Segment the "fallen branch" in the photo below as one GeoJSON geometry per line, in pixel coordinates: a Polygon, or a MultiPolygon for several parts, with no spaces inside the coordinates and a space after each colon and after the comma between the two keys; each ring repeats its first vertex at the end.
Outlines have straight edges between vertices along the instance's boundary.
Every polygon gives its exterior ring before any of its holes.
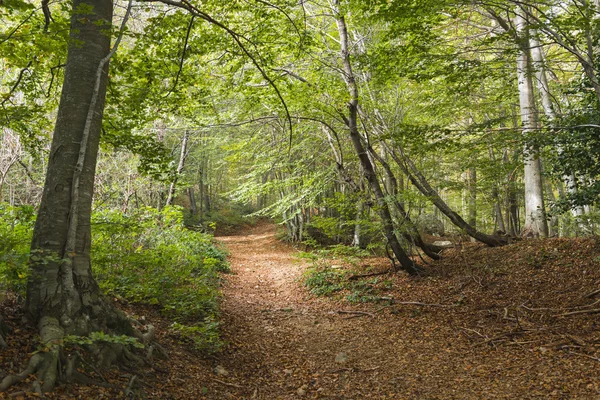
{"type": "Polygon", "coordinates": [[[514,336],[518,336],[522,335],[526,333],[526,331],[517,331],[513,332],[507,332],[493,337],[477,343],[472,346],[476,346],[486,344],[502,339],[509,338],[514,336]]]}
{"type": "Polygon", "coordinates": [[[215,378],[213,378],[213,382],[214,381],[218,383],[222,384],[226,386],[235,387],[233,388],[243,389],[243,387],[239,385],[233,383],[229,383],[215,378]]]}
{"type": "Polygon", "coordinates": [[[591,356],[583,353],[573,351],[569,351],[570,354],[574,354],[577,355],[594,360],[595,361],[600,362],[600,358],[591,356]]]}
{"type": "Polygon", "coordinates": [[[591,298],[598,294],[600,294],[600,289],[596,289],[584,295],[585,298],[591,298]]]}
{"type": "Polygon", "coordinates": [[[428,307],[449,308],[456,307],[459,305],[453,304],[444,304],[430,303],[426,303],[414,301],[398,301],[391,297],[376,297],[372,299],[375,301],[387,301],[394,305],[408,305],[428,307]]]}
{"type": "Polygon", "coordinates": [[[588,310],[583,310],[573,311],[561,314],[554,315],[554,317],[568,316],[572,315],[585,314],[593,314],[600,313],[600,309],[592,309],[588,310]]]}
{"type": "Polygon", "coordinates": [[[600,303],[600,299],[599,299],[590,304],[582,306],[567,307],[555,308],[544,308],[546,307],[538,308],[531,308],[524,305],[521,305],[520,307],[529,311],[553,311],[574,310],[578,310],[580,309],[592,307],[600,303]]]}
{"type": "Polygon", "coordinates": [[[350,281],[357,280],[363,278],[371,277],[376,276],[386,275],[390,273],[389,269],[385,271],[377,272],[372,273],[355,275],[351,275],[347,280],[350,281]]]}
{"type": "Polygon", "coordinates": [[[395,300],[393,304],[405,305],[424,306],[429,307],[448,308],[457,307],[457,305],[453,304],[447,305],[449,304],[447,304],[425,303],[412,301],[401,301],[397,302],[395,300]]]}
{"type": "Polygon", "coordinates": [[[356,368],[341,368],[336,370],[330,371],[327,373],[334,374],[344,372],[372,372],[380,369],[382,367],[378,366],[376,367],[364,369],[356,368]]]}
{"type": "Polygon", "coordinates": [[[340,314],[354,314],[355,317],[362,316],[366,316],[375,317],[375,315],[373,313],[360,311],[352,311],[338,310],[337,312],[340,314]]]}
{"type": "Polygon", "coordinates": [[[132,394],[133,394],[133,385],[134,385],[137,378],[137,375],[132,375],[132,376],[125,390],[124,391],[125,396],[128,397],[132,394]]]}

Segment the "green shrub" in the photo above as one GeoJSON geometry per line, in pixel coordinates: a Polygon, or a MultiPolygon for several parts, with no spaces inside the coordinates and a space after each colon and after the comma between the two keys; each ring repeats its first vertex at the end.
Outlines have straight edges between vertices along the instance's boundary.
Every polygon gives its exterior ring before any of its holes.
{"type": "Polygon", "coordinates": [[[341,269],[333,269],[329,267],[314,267],[307,270],[305,274],[304,283],[310,290],[314,294],[318,296],[326,296],[345,289],[345,277],[348,271],[341,269]]]}
{"type": "Polygon", "coordinates": [[[128,216],[116,211],[104,211],[94,215],[92,223],[93,239],[92,263],[97,279],[105,293],[121,297],[132,301],[159,305],[166,315],[178,322],[193,321],[201,321],[216,314],[218,294],[219,273],[228,270],[224,252],[216,247],[210,235],[185,229],[181,210],[177,207],[167,207],[160,212],[151,208],[141,208],[128,216]]]}
{"type": "Polygon", "coordinates": [[[95,274],[104,292],[131,301],[159,306],[164,314],[177,323],[177,327],[186,327],[184,336],[190,338],[199,350],[214,351],[219,348],[218,325],[212,321],[217,318],[219,272],[229,271],[225,252],[216,246],[211,235],[186,229],[183,224],[183,215],[179,207],[167,207],[161,211],[151,208],[141,208],[128,215],[115,211],[105,211],[94,214],[92,224],[93,240],[92,263],[95,274]]]}
{"type": "Polygon", "coordinates": [[[33,207],[29,206],[14,207],[0,202],[0,290],[9,290],[17,293],[23,297],[25,294],[28,272],[28,268],[27,264],[35,219],[35,215],[33,207]]]}
{"type": "MultiPolygon", "coordinates": [[[[161,211],[151,208],[141,208],[126,215],[114,210],[103,210],[92,215],[92,269],[104,293],[134,302],[158,305],[165,314],[180,325],[190,324],[185,331],[185,336],[192,338],[196,346],[205,350],[218,349],[218,332],[216,323],[219,294],[219,272],[229,271],[225,252],[217,247],[210,235],[186,229],[183,224],[183,215],[180,207],[167,207],[161,211]]],[[[32,206],[14,207],[0,203],[0,290],[9,290],[24,295],[26,287],[28,268],[27,264],[35,216],[32,206]]]]}

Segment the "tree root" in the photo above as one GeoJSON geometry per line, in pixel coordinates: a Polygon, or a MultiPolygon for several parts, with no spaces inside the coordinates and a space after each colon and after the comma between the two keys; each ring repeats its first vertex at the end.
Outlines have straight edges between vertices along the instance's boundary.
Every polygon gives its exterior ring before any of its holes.
{"type": "Polygon", "coordinates": [[[8,344],[6,342],[4,337],[5,337],[8,332],[8,328],[4,323],[2,316],[0,314],[0,348],[8,348],[8,344]]]}
{"type": "Polygon", "coordinates": [[[95,342],[90,345],[84,345],[86,352],[94,361],[86,360],[82,351],[76,347],[70,351],[66,352],[63,343],[65,332],[57,318],[46,316],[40,319],[39,330],[43,349],[32,356],[24,370],[20,373],[6,376],[0,381],[0,393],[34,375],[37,377],[33,384],[33,390],[41,396],[45,392],[52,390],[57,380],[64,382],[74,382],[119,390],[131,396],[134,392],[134,387],[144,382],[137,378],[135,371],[128,385],[124,388],[118,385],[107,382],[100,371],[121,360],[121,368],[130,365],[138,368],[145,364],[152,366],[150,362],[153,355],[168,358],[165,349],[153,342],[156,335],[155,327],[148,325],[145,333],[133,328],[134,335],[145,345],[147,350],[145,354],[139,355],[134,352],[132,347],[117,343],[95,342]],[[101,380],[94,379],[79,371],[78,366],[83,364],[99,376],[101,380]]]}

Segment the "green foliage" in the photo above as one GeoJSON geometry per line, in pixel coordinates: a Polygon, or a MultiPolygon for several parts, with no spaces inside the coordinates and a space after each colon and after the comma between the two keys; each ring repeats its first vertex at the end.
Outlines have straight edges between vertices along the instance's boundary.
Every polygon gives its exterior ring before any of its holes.
{"type": "Polygon", "coordinates": [[[80,336],[68,335],[64,337],[63,342],[65,346],[80,345],[78,346],[87,345],[91,345],[99,342],[104,343],[120,344],[126,346],[132,346],[138,348],[142,348],[145,346],[135,338],[125,335],[113,335],[107,334],[101,331],[91,333],[87,336],[80,336]]]}
{"type": "Polygon", "coordinates": [[[309,268],[305,273],[304,284],[309,288],[310,292],[318,296],[323,296],[330,295],[336,292],[342,291],[345,287],[345,279],[347,272],[342,269],[334,269],[328,266],[322,266],[318,267],[309,268]]]}
{"type": "Polygon", "coordinates": [[[239,203],[221,199],[217,204],[213,204],[214,209],[207,213],[204,217],[203,225],[210,231],[216,231],[220,234],[227,234],[235,231],[245,225],[252,225],[258,219],[250,214],[254,211],[250,205],[243,205],[239,203]]]}
{"type": "Polygon", "coordinates": [[[205,353],[213,353],[218,351],[222,347],[223,343],[220,338],[218,329],[219,323],[214,321],[212,318],[206,318],[203,323],[199,324],[186,325],[175,322],[171,327],[172,330],[179,334],[184,341],[190,341],[196,349],[205,353]]]}
{"type": "Polygon", "coordinates": [[[350,280],[348,279],[352,274],[350,270],[339,267],[334,268],[331,266],[320,263],[305,271],[304,282],[305,286],[309,288],[310,292],[318,296],[330,296],[337,293],[343,294],[346,301],[354,303],[363,302],[373,302],[383,291],[391,289],[391,281],[378,277],[367,279],[350,280]]]}
{"type": "Polygon", "coordinates": [[[0,202],[0,290],[11,290],[23,296],[25,292],[28,273],[28,268],[27,263],[31,241],[33,227],[35,220],[33,207],[29,206],[14,207],[0,202]]]}
{"type": "Polygon", "coordinates": [[[92,260],[97,279],[105,293],[120,296],[132,301],[159,305],[165,313],[177,321],[200,320],[216,314],[218,294],[217,287],[219,281],[218,272],[228,271],[224,253],[215,246],[210,235],[185,229],[182,222],[183,217],[179,207],[167,207],[160,212],[151,208],[142,208],[128,215],[109,210],[98,213],[93,216],[93,247],[92,260]]]}
{"type": "MultiPolygon", "coordinates": [[[[114,210],[97,211],[93,216],[92,263],[96,278],[105,293],[135,302],[158,305],[165,314],[178,323],[177,327],[183,336],[191,338],[197,347],[203,350],[217,350],[219,346],[217,316],[219,273],[229,271],[225,252],[216,246],[211,235],[188,230],[184,226],[180,207],[167,207],[161,211],[150,208],[143,208],[126,215],[114,210]],[[190,326],[183,324],[193,322],[190,326]]],[[[32,206],[14,207],[0,203],[0,290],[11,290],[24,296],[28,273],[27,263],[35,215],[32,206]]],[[[71,343],[84,344],[99,341],[127,344],[124,338],[105,335],[100,332],[85,338],[69,338],[71,343]]]]}

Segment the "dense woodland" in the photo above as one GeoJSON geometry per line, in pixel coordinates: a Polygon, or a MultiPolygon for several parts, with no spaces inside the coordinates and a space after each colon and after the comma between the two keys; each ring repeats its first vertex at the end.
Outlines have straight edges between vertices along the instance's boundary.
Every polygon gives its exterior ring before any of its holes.
{"type": "MultiPolygon", "coordinates": [[[[25,323],[38,327],[40,348],[19,371],[1,373],[0,393],[30,380],[36,393],[50,392],[58,382],[90,383],[80,366],[141,365],[167,355],[150,321],[141,322],[114,301],[157,306],[173,323],[170,329],[205,354],[217,354],[224,344],[219,337],[219,274],[227,271],[226,249],[211,237],[236,232],[264,217],[282,226],[281,239],[309,249],[353,249],[360,254],[388,258],[392,271],[417,278],[431,275],[447,247],[474,242],[497,248],[540,238],[577,238],[599,234],[600,154],[600,1],[425,0],[417,1],[342,0],[312,1],[79,0],[65,1],[0,0],[0,291],[25,323]]],[[[9,348],[10,327],[0,313],[0,347],[9,348]]],[[[134,394],[132,379],[125,395],[134,394]]]]}

